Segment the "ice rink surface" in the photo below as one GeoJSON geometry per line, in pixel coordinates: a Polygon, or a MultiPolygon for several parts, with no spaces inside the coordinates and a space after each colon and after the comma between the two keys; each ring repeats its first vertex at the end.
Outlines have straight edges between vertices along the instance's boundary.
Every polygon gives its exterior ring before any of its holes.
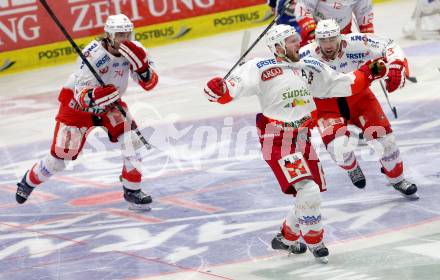
{"type": "MultiPolygon", "coordinates": [[[[402,0],[375,5],[375,24],[377,33],[397,40],[407,53],[413,76],[417,76],[418,84],[407,82],[407,86],[389,97],[398,110],[398,119],[393,118],[379,86],[375,84],[373,89],[391,120],[403,158],[407,177],[419,186],[420,200],[408,201],[386,184],[375,155],[369,147],[359,147],[357,155],[368,181],[364,191],[353,187],[346,173],[332,162],[318,137],[313,137],[326,174],[328,191],[323,194],[323,216],[326,243],[331,253],[328,265],[317,264],[310,253],[291,256],[270,249],[270,241],[279,228],[288,209],[293,206],[293,199],[281,193],[274,176],[261,158],[254,122],[259,106],[256,99],[251,98],[227,105],[211,104],[203,97],[202,88],[211,77],[225,74],[239,56],[242,31],[151,49],[160,77],[160,83],[153,93],[145,93],[135,84],[131,83],[125,98],[142,131],[157,148],[145,154],[143,189],[151,193],[154,200],[152,212],[140,213],[127,210],[118,178],[122,165],[118,144],[108,144],[106,133],[98,128],[92,132],[82,155],[62,173],[38,188],[25,205],[15,203],[15,184],[33,163],[48,153],[52,137],[59,90],[75,66],[71,64],[1,77],[0,114],[1,135],[0,140],[0,279],[212,279],[403,280],[440,280],[440,195],[439,190],[440,164],[440,122],[438,118],[440,102],[440,43],[436,41],[412,41],[404,39],[401,30],[403,24],[409,19],[415,4],[411,1],[402,0]]],[[[259,44],[248,57],[271,56],[264,44],[259,44]]],[[[262,32],[262,28],[252,29],[252,41],[262,32]]]]}

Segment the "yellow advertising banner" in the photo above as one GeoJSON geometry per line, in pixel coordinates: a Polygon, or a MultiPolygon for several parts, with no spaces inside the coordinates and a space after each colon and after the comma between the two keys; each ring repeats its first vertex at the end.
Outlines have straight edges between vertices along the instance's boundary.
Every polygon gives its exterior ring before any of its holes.
{"type": "MultiPolygon", "coordinates": [[[[135,29],[135,38],[147,47],[151,47],[163,45],[220,33],[255,27],[269,23],[272,18],[272,15],[269,7],[263,4],[224,12],[200,16],[147,26],[141,27],[135,29]]],[[[40,67],[52,66],[74,61],[77,56],[73,48],[67,40],[59,42],[0,53],[0,75],[9,74],[40,67]]],[[[96,37],[94,36],[89,36],[74,40],[81,49],[96,37]]]]}

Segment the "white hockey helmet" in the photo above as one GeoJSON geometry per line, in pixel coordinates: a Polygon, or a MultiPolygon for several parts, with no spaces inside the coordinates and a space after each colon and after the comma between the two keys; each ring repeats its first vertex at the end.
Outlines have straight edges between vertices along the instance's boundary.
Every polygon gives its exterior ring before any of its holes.
{"type": "Polygon", "coordinates": [[[134,26],[133,24],[127,16],[123,14],[118,14],[116,15],[112,15],[108,17],[105,24],[104,31],[109,34],[110,38],[109,38],[112,44],[114,43],[113,41],[115,37],[115,33],[120,32],[131,32],[130,39],[131,40],[133,40],[133,32],[134,26]]]}
{"type": "Polygon", "coordinates": [[[327,20],[322,20],[317,23],[317,26],[315,30],[315,38],[318,39],[323,39],[328,38],[339,37],[340,35],[340,28],[337,22],[333,19],[325,19],[327,20]]]}
{"type": "Polygon", "coordinates": [[[295,28],[289,25],[281,24],[273,26],[265,35],[266,44],[272,53],[276,54],[276,49],[275,45],[280,45],[285,51],[285,39],[291,36],[299,36],[296,32],[295,28]]]}

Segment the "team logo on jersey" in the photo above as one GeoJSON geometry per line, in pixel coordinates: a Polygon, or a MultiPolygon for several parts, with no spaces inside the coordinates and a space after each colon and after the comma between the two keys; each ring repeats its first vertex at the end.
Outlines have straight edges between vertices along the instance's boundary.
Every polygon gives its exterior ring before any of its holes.
{"type": "Polygon", "coordinates": [[[346,57],[351,60],[355,60],[364,59],[367,55],[367,53],[363,53],[363,52],[361,53],[346,53],[346,57]]]}
{"type": "Polygon", "coordinates": [[[104,74],[108,72],[109,68],[107,65],[106,67],[105,67],[101,69],[99,69],[99,72],[102,74],[104,74]]]}
{"type": "Polygon", "coordinates": [[[288,155],[278,161],[279,164],[288,182],[290,183],[304,177],[311,176],[310,170],[305,160],[303,155],[299,152],[292,154],[288,155]]]}
{"type": "Polygon", "coordinates": [[[267,60],[263,60],[258,62],[256,65],[258,68],[262,68],[264,66],[273,64],[277,64],[276,60],[274,59],[269,59],[267,60]]]}
{"type": "Polygon", "coordinates": [[[271,79],[275,78],[275,77],[283,74],[283,72],[282,68],[278,67],[272,67],[262,72],[261,77],[262,81],[267,81],[271,79]]]}
{"type": "Polygon", "coordinates": [[[293,99],[292,102],[287,103],[284,107],[285,108],[293,108],[299,106],[303,106],[310,103],[310,100],[297,99],[293,99]]]}
{"type": "Polygon", "coordinates": [[[309,55],[310,55],[311,51],[310,50],[306,50],[305,52],[300,53],[300,59],[301,59],[309,55]]]}
{"type": "Polygon", "coordinates": [[[110,60],[110,58],[106,53],[106,55],[97,61],[96,66],[98,68],[105,64],[106,62],[110,60]]]}

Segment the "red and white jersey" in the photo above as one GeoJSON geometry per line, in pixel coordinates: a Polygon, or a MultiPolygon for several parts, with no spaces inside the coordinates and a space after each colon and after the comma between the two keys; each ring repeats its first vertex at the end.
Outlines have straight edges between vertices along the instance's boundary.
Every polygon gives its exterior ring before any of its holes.
{"type": "Polygon", "coordinates": [[[311,116],[310,114],[315,108],[312,97],[325,98],[336,96],[351,96],[351,88],[356,76],[352,73],[346,74],[338,73],[323,63],[313,58],[307,58],[295,63],[279,62],[274,58],[254,58],[244,64],[232,73],[226,82],[232,101],[245,96],[257,95],[264,115],[269,118],[284,122],[291,122],[300,121],[311,116]]]}
{"type": "MultiPolygon", "coordinates": [[[[137,73],[131,71],[129,61],[122,55],[118,57],[113,55],[103,47],[101,42],[94,40],[83,49],[83,53],[105,84],[112,84],[117,88],[121,95],[127,90],[128,83],[129,74],[135,82],[139,81],[137,73]]],[[[77,71],[70,76],[64,87],[72,89],[76,100],[79,93],[86,87],[96,87],[100,85],[85,63],[79,57],[77,61],[78,67],[77,71]]],[[[135,44],[143,48],[142,44],[134,40],[135,44]]]]}
{"type": "Polygon", "coordinates": [[[335,19],[341,28],[341,33],[345,34],[351,32],[351,28],[352,14],[354,14],[358,24],[361,28],[361,32],[373,32],[373,15],[372,0],[298,0],[295,9],[295,14],[297,21],[301,21],[305,17],[313,18],[317,22],[323,19],[335,19]]]}
{"type": "Polygon", "coordinates": [[[357,69],[369,60],[382,57],[385,58],[388,64],[396,60],[405,61],[405,57],[402,49],[392,40],[379,37],[371,34],[355,33],[350,33],[352,34],[341,35],[340,51],[333,60],[329,60],[323,57],[317,41],[315,41],[305,46],[300,49],[300,58],[311,57],[321,60],[335,70],[342,73],[348,73],[357,69]]]}

